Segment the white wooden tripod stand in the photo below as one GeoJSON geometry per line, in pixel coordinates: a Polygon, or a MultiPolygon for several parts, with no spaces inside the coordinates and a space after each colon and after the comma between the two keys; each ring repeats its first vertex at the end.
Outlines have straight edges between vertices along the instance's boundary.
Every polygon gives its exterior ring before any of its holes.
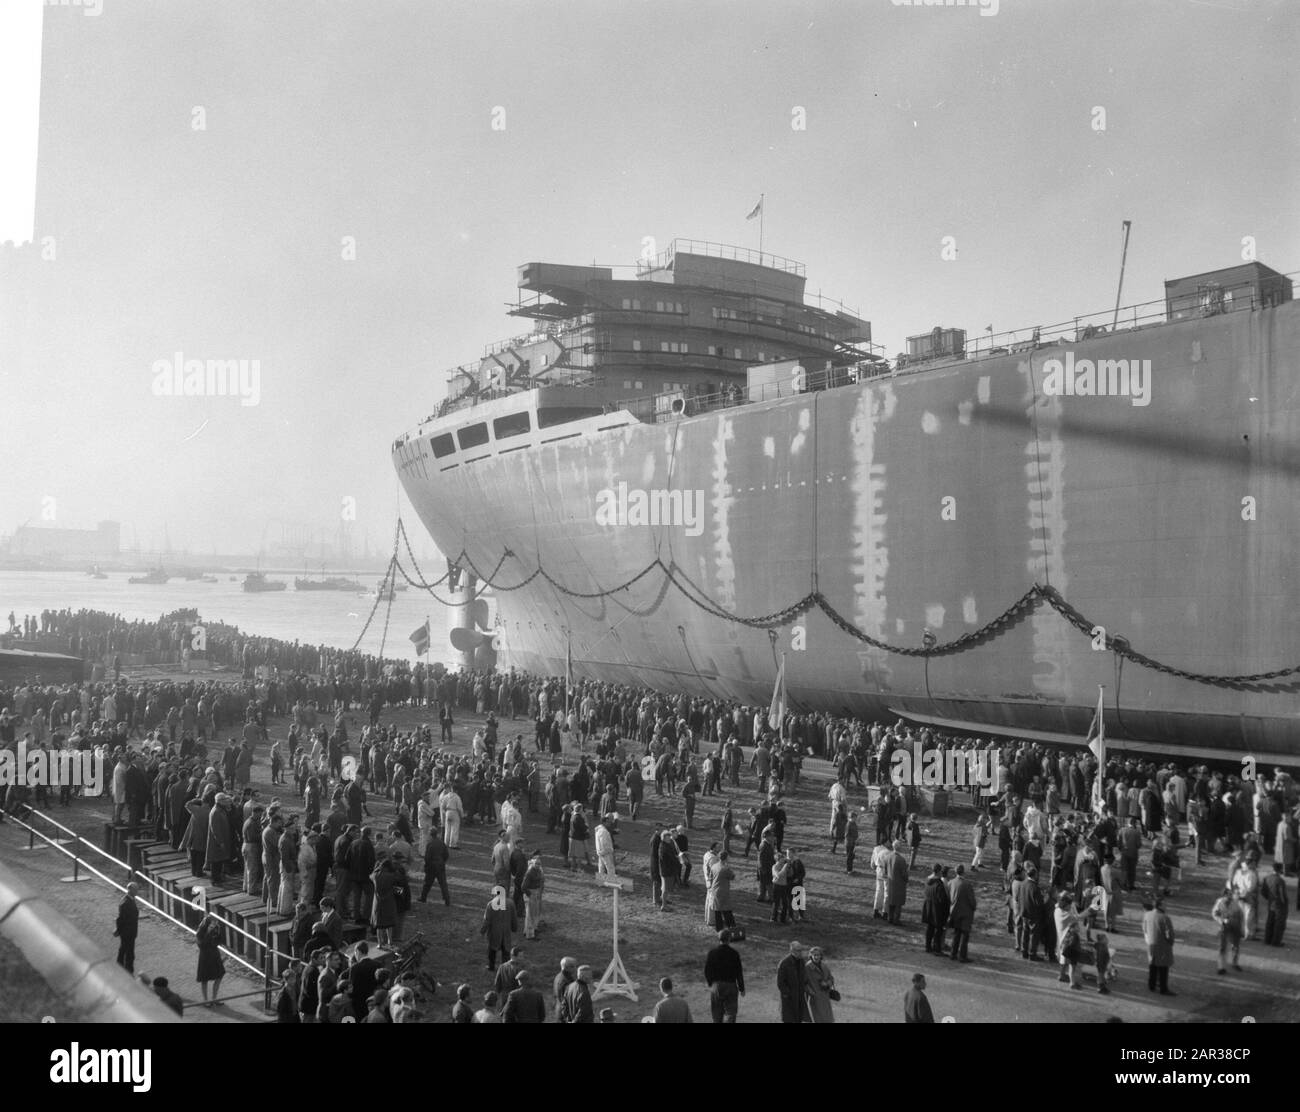
{"type": "Polygon", "coordinates": [[[620,891],[632,888],[632,879],[628,877],[605,882],[604,886],[613,890],[613,956],[606,970],[597,985],[593,996],[597,998],[612,995],[624,996],[634,1002],[638,1000],[636,989],[640,986],[632,981],[621,959],[619,948],[618,916],[620,891]]]}

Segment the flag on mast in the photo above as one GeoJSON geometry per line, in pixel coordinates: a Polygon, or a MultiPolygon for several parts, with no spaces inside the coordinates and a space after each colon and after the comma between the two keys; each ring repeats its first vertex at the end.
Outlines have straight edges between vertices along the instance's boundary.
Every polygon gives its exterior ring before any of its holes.
{"type": "Polygon", "coordinates": [[[783,653],[774,687],[772,699],[769,710],[768,721],[769,727],[775,731],[781,732],[786,712],[786,699],[784,669],[785,661],[785,654],[783,653]]]}
{"type": "Polygon", "coordinates": [[[413,642],[416,648],[417,655],[424,655],[428,650],[430,642],[430,625],[428,619],[426,622],[411,634],[409,639],[413,642]]]}
{"type": "Polygon", "coordinates": [[[763,205],[763,198],[760,196],[760,200],[746,216],[747,221],[758,217],[762,213],[763,205]]]}
{"type": "Polygon", "coordinates": [[[571,640],[566,635],[566,657],[565,680],[565,716],[567,721],[569,710],[569,704],[570,694],[573,684],[571,648],[571,640]]]}
{"type": "Polygon", "coordinates": [[[1106,757],[1105,752],[1104,721],[1104,689],[1099,687],[1098,705],[1087,738],[1088,747],[1098,760],[1098,769],[1094,778],[1092,803],[1095,814],[1101,814],[1104,803],[1106,757]]]}

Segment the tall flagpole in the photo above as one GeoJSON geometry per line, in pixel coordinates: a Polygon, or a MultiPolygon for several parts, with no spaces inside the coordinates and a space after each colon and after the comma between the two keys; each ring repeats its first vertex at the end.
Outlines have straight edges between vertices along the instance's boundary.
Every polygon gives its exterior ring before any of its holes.
{"type": "Polygon", "coordinates": [[[759,212],[760,220],[760,265],[762,265],[763,255],[764,222],[765,216],[765,194],[760,193],[760,200],[759,212]]]}

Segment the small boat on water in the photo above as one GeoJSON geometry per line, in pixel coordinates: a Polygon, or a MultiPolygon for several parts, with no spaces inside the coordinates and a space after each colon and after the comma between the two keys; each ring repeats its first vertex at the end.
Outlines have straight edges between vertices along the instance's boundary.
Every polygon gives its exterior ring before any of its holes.
{"type": "Polygon", "coordinates": [[[255,572],[247,574],[243,582],[243,591],[248,592],[258,592],[281,591],[287,589],[287,582],[268,579],[264,573],[255,572]]]}
{"type": "Polygon", "coordinates": [[[108,578],[107,574],[101,571],[98,565],[96,565],[87,571],[87,575],[92,578],[102,580],[108,578]]]}
{"type": "Polygon", "coordinates": [[[364,587],[357,580],[339,576],[333,576],[316,580],[305,578],[295,578],[294,583],[295,591],[334,591],[357,592],[363,591],[364,587]]]}
{"type": "Polygon", "coordinates": [[[408,590],[408,585],[404,583],[395,583],[387,586],[387,588],[382,584],[377,587],[374,593],[374,597],[378,597],[382,601],[393,601],[396,592],[404,591],[408,590]]]}
{"type": "Polygon", "coordinates": [[[218,583],[218,578],[214,575],[206,574],[199,577],[199,582],[210,583],[218,583]]]}
{"type": "Polygon", "coordinates": [[[163,568],[159,567],[142,576],[133,576],[128,579],[128,583],[140,585],[146,584],[151,585],[159,585],[166,584],[171,578],[163,568]]]}

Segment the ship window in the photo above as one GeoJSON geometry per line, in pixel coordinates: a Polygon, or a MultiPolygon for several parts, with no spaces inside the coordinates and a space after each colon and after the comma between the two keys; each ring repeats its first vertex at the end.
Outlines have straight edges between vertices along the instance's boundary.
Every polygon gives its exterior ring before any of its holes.
{"type": "Polygon", "coordinates": [[[517,413],[494,419],[493,424],[493,432],[495,439],[499,440],[527,433],[531,431],[530,417],[527,411],[517,413]]]}
{"type": "Polygon", "coordinates": [[[669,352],[669,343],[666,341],[660,341],[660,352],[669,352]]]}
{"type": "Polygon", "coordinates": [[[634,339],[632,342],[632,350],[638,352],[642,350],[641,341],[640,339],[634,339]]]}
{"type": "Polygon", "coordinates": [[[641,307],[639,299],[632,299],[632,309],[639,311],[641,307]]]}
{"type": "Polygon", "coordinates": [[[742,349],[738,347],[734,349],[734,359],[742,359],[742,349]]]}
{"type": "Polygon", "coordinates": [[[430,443],[435,458],[443,458],[454,453],[456,449],[451,433],[445,433],[432,437],[430,443]]]}
{"type": "Polygon", "coordinates": [[[643,390],[643,381],[637,380],[634,384],[634,388],[637,390],[643,390]]]}
{"type": "MultiPolygon", "coordinates": [[[[537,413],[539,429],[545,429],[569,422],[574,421],[602,414],[602,409],[598,406],[543,406],[538,409],[537,413]]],[[[636,388],[640,388],[639,382],[636,388]]]]}
{"type": "Polygon", "coordinates": [[[631,305],[631,300],[625,297],[622,301],[622,308],[625,310],[630,310],[632,306],[631,305]]]}
{"type": "Polygon", "coordinates": [[[664,303],[661,301],[656,301],[656,312],[664,312],[665,310],[664,303]]]}
{"type": "Polygon", "coordinates": [[[486,422],[481,422],[463,428],[457,431],[457,438],[461,451],[481,446],[487,443],[489,439],[486,422]]]}
{"type": "Polygon", "coordinates": [[[628,390],[632,389],[632,380],[623,380],[623,388],[628,390]]]}

